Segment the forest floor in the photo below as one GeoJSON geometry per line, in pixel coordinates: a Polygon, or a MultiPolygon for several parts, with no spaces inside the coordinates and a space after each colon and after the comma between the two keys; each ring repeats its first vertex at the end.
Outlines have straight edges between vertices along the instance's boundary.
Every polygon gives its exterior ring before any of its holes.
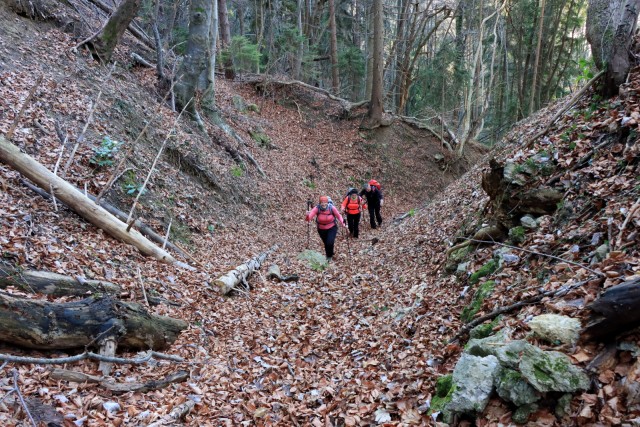
{"type": "MultiPolygon", "coordinates": [[[[161,233],[172,220],[171,239],[186,248],[197,262],[196,273],[152,261],[86,223],[64,207],[55,207],[22,185],[18,173],[1,164],[0,243],[3,259],[25,267],[111,281],[124,287],[123,299],[143,302],[138,270],[147,287],[181,306],[159,305],[148,309],[154,313],[185,319],[190,325],[167,352],[184,358],[184,363],[160,360],[144,365],[117,365],[112,375],[119,382],[158,380],[180,369],[189,370],[189,380],[150,392],[115,394],[98,385],[51,380],[48,365],[5,365],[0,372],[0,385],[7,393],[18,388],[34,408],[53,408],[58,414],[32,409],[43,421],[71,425],[147,425],[161,419],[186,400],[197,403],[183,421],[190,426],[249,425],[433,425],[428,409],[436,379],[452,370],[463,344],[450,341],[465,324],[458,318],[474,292],[466,291],[468,275],[444,275],[444,251],[459,236],[470,236],[481,223],[488,198],[480,187],[484,149],[472,145],[466,158],[455,162],[432,136],[400,122],[378,131],[360,131],[358,119],[337,119],[336,105],[321,95],[292,88],[258,93],[251,83],[218,81],[216,101],[226,119],[242,138],[233,148],[250,152],[267,175],[264,179],[252,165],[239,167],[212,138],[203,139],[193,125],[157,103],[154,70],[130,66],[126,47],[117,52],[118,65],[111,74],[83,53],[71,53],[75,42],[62,32],[11,14],[0,5],[0,133],[6,134],[39,76],[44,76],[14,133],[13,142],[53,170],[62,148],[55,123],[75,142],[95,102],[97,111],[64,178],[91,192],[100,192],[113,170],[89,163],[104,136],[126,143],[115,156],[127,155],[129,168],[107,198],[126,211],[166,135],[173,134],[167,154],[158,165],[138,213],[161,233]],[[371,176],[384,184],[383,228],[372,231],[363,220],[360,240],[337,239],[335,263],[313,268],[296,256],[307,248],[322,252],[317,232],[303,221],[307,201],[326,193],[338,201],[348,186],[358,187],[371,176]],[[299,274],[298,282],[274,282],[257,273],[250,281],[251,290],[221,297],[212,283],[216,277],[276,243],[281,246],[266,262],[278,264],[284,274],[299,274]],[[247,131],[262,131],[271,137],[270,149],[257,146],[247,131]],[[154,123],[138,144],[126,151],[148,120],[154,123]],[[243,102],[258,105],[259,113],[240,107],[243,102]],[[211,173],[205,175],[185,166],[196,164],[211,173]]],[[[595,233],[623,237],[624,247],[585,269],[529,253],[498,271],[496,296],[485,303],[478,316],[539,292],[590,278],[590,270],[606,271],[607,280],[588,284],[559,299],[547,299],[503,317],[496,328],[510,326],[522,337],[528,332],[523,320],[540,312],[561,312],[586,320],[586,306],[601,290],[638,275],[637,219],[622,224],[638,196],[636,141],[613,144],[585,167],[569,171],[594,145],[600,133],[627,127],[633,134],[640,116],[634,91],[606,103],[586,99],[571,110],[530,150],[521,145],[562,106],[561,101],[516,127],[491,155],[525,164],[544,151],[553,161],[555,169],[539,177],[542,183],[558,176],[566,189],[567,216],[550,218],[537,230],[528,232],[521,247],[586,263],[593,259],[595,233]]],[[[557,419],[551,407],[542,407],[530,417],[531,425],[621,424],[638,416],[636,407],[623,398],[621,383],[636,370],[635,357],[622,350],[594,374],[594,388],[573,398],[570,415],[557,419]]],[[[496,397],[476,420],[476,425],[508,424],[513,409],[496,397]]],[[[0,402],[0,424],[30,425],[14,396],[0,402]]],[[[598,342],[559,349],[571,355],[575,363],[585,367],[601,351],[598,342]]],[[[58,358],[75,352],[35,352],[3,344],[0,353],[58,358]]],[[[480,248],[469,256],[468,273],[476,271],[492,257],[492,248],[480,248]]],[[[85,361],[65,367],[98,376],[97,363],[85,361]]],[[[634,72],[629,87],[640,88],[640,75],[634,72]]]]}

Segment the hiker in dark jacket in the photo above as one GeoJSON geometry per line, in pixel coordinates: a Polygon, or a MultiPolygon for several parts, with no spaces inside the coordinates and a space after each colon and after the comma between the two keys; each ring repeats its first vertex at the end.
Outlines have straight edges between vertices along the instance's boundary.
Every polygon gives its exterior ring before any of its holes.
{"type": "Polygon", "coordinates": [[[359,236],[359,224],[361,217],[363,203],[363,199],[358,194],[357,188],[350,188],[341,205],[341,213],[346,213],[349,232],[350,232],[350,236],[357,239],[359,236]]]}
{"type": "Polygon", "coordinates": [[[380,211],[380,209],[383,204],[383,196],[380,190],[373,186],[367,183],[364,188],[359,194],[361,197],[365,197],[367,201],[366,205],[368,209],[370,218],[370,224],[372,229],[375,229],[382,224],[382,217],[380,211]]]}
{"type": "Polygon", "coordinates": [[[315,217],[317,217],[317,226],[318,232],[324,244],[327,262],[331,262],[334,252],[334,244],[339,225],[346,227],[343,218],[333,204],[329,204],[329,198],[326,196],[321,196],[319,200],[320,203],[310,211],[307,211],[305,219],[309,222],[315,217]]]}

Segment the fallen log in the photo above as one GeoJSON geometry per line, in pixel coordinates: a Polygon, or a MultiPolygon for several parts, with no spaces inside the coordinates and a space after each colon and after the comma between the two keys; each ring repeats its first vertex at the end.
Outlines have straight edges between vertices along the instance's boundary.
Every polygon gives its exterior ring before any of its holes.
{"type": "Polygon", "coordinates": [[[253,272],[260,268],[267,256],[277,249],[279,245],[274,245],[268,250],[245,262],[214,281],[214,283],[219,289],[222,294],[227,294],[238,287],[238,285],[245,283],[253,272]]]}
{"type": "Polygon", "coordinates": [[[66,303],[53,303],[14,297],[5,293],[0,294],[0,340],[27,348],[46,350],[68,349],[101,344],[103,338],[115,335],[119,346],[135,350],[161,350],[169,347],[177,338],[180,332],[188,326],[183,320],[151,314],[138,304],[119,301],[107,296],[94,296],[78,301],[66,303]]]}
{"type": "MultiPolygon", "coordinates": [[[[159,235],[143,222],[138,219],[136,219],[133,226],[140,231],[140,233],[148,238],[152,241],[160,245],[164,244],[166,247],[182,256],[186,259],[194,260],[192,256],[185,252],[174,244],[168,241],[162,236],[159,235]]],[[[97,201],[97,197],[89,193],[88,192],[87,197],[101,206],[108,212],[122,221],[126,223],[127,214],[103,200],[97,201]]],[[[42,197],[48,200],[51,199],[51,195],[46,191],[33,185],[22,178],[21,183],[42,197]]]]}
{"type": "Polygon", "coordinates": [[[167,252],[157,247],[136,230],[127,230],[127,225],[110,214],[103,208],[93,202],[73,186],[50,171],[30,156],[20,152],[19,148],[0,135],[0,160],[13,168],[28,178],[46,191],[51,191],[52,187],[57,198],[63,202],[81,216],[116,239],[132,245],[145,255],[150,256],[162,262],[192,269],[193,268],[175,259],[167,252]]]}
{"type": "Polygon", "coordinates": [[[117,383],[111,378],[100,377],[79,372],[62,369],[55,369],[50,373],[50,378],[56,380],[61,380],[78,383],[91,383],[98,384],[116,394],[131,392],[138,392],[143,393],[163,388],[171,384],[186,381],[189,377],[189,372],[181,370],[174,373],[160,380],[153,380],[142,383],[135,382],[117,383]]]}
{"type": "Polygon", "coordinates": [[[25,292],[49,295],[56,297],[67,296],[86,296],[93,293],[104,293],[117,295],[122,291],[121,287],[115,284],[109,282],[98,280],[85,279],[79,276],[71,277],[60,274],[50,272],[33,270],[23,270],[12,266],[4,262],[0,262],[0,288],[6,289],[9,286],[13,286],[25,292]]]}
{"type": "Polygon", "coordinates": [[[296,274],[284,276],[281,273],[279,266],[276,264],[272,264],[269,268],[266,277],[269,279],[275,278],[279,281],[287,282],[292,281],[297,281],[300,277],[296,274]]]}
{"type": "Polygon", "coordinates": [[[640,326],[640,312],[638,308],[640,301],[640,279],[634,279],[617,285],[606,290],[591,304],[587,308],[591,309],[592,313],[586,326],[581,335],[584,340],[602,340],[606,341],[615,339],[616,336],[620,334],[640,326]]]}

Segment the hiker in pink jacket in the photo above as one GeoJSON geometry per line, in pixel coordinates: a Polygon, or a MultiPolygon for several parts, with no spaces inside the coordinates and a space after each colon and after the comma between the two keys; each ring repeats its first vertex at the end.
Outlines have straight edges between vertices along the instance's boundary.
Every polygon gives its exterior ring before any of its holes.
{"type": "Polygon", "coordinates": [[[331,262],[334,252],[334,244],[339,225],[347,227],[341,215],[335,206],[332,204],[327,196],[321,196],[319,200],[319,204],[310,211],[307,211],[305,219],[308,222],[316,218],[318,232],[324,244],[327,262],[331,262]]]}

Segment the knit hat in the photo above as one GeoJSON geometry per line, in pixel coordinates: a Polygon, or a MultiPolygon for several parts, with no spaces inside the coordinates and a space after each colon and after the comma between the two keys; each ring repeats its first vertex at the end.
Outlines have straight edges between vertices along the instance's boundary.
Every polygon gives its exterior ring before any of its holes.
{"type": "Polygon", "coordinates": [[[355,188],[350,188],[348,192],[348,195],[355,194],[359,193],[357,192],[359,191],[355,188]]]}
{"type": "Polygon", "coordinates": [[[319,201],[321,204],[324,203],[328,203],[329,200],[327,196],[321,196],[319,200],[319,201]]]}

